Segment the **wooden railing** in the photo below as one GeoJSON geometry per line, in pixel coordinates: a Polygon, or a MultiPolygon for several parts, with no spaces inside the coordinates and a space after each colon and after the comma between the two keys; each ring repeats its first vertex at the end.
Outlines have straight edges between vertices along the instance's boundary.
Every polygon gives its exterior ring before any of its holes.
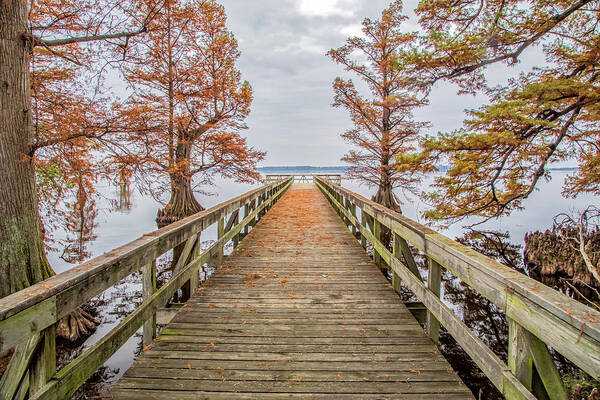
{"type": "Polygon", "coordinates": [[[181,289],[189,294],[194,292],[199,284],[199,269],[206,263],[221,264],[224,245],[231,240],[236,246],[242,234],[246,233],[292,184],[292,177],[262,187],[143,236],[136,240],[35,285],[0,300],[0,352],[15,349],[7,369],[0,381],[0,400],[41,399],[65,400],[80,386],[143,325],[143,337],[144,347],[156,335],[156,311],[161,308],[181,289]],[[56,372],[55,332],[58,321],[94,297],[140,269],[143,275],[143,302],[106,335],[63,368],[56,372]],[[183,247],[170,280],[157,290],[156,285],[156,258],[179,245],[183,247]],[[203,253],[200,249],[200,233],[214,223],[218,225],[217,240],[203,253]]]}
{"type": "Polygon", "coordinates": [[[567,400],[567,395],[548,349],[548,345],[596,379],[600,378],[600,313],[429,228],[375,203],[328,180],[315,177],[316,184],[365,248],[368,241],[373,245],[375,263],[392,270],[392,285],[399,290],[401,280],[427,308],[426,331],[437,344],[440,322],[508,400],[544,398],[567,400]],[[509,329],[508,365],[488,348],[440,298],[441,273],[444,268],[506,312],[509,329]],[[423,281],[412,254],[409,244],[415,247],[427,257],[429,269],[427,283],[423,281]],[[382,227],[389,229],[393,238],[393,252],[380,241],[382,227]]]}
{"type": "Polygon", "coordinates": [[[296,183],[313,183],[315,177],[320,177],[320,178],[329,180],[341,186],[342,174],[268,174],[264,177],[267,183],[289,178],[289,177],[293,177],[296,183]]]}

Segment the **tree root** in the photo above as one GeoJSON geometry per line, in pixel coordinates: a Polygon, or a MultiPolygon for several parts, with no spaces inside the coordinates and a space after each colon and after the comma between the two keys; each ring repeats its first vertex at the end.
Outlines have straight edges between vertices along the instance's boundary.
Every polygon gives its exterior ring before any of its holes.
{"type": "Polygon", "coordinates": [[[80,307],[61,319],[58,324],[56,332],[57,336],[73,342],[81,338],[91,335],[96,329],[99,323],[94,316],[84,310],[80,307]]]}

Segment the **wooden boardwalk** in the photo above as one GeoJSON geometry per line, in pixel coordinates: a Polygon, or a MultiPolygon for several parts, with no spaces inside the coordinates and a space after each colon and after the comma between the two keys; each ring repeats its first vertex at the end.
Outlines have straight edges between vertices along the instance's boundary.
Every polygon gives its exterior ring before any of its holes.
{"type": "Polygon", "coordinates": [[[472,395],[439,352],[320,192],[312,185],[294,185],[244,239],[218,270],[182,308],[149,349],[143,352],[112,390],[114,399],[473,399],[472,395]]]}

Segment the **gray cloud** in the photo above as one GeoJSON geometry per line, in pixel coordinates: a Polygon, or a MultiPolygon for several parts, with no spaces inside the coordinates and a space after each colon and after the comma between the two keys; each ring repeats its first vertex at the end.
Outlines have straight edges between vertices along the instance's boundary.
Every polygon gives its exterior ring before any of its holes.
{"type": "MultiPolygon", "coordinates": [[[[236,35],[242,55],[238,64],[244,78],[252,84],[255,96],[251,114],[247,120],[248,130],[244,133],[252,145],[268,152],[264,165],[341,165],[340,158],[350,147],[338,136],[352,125],[345,111],[331,108],[333,93],[331,85],[336,76],[348,77],[342,67],[333,63],[325,54],[327,50],[341,46],[348,36],[360,32],[360,24],[365,17],[378,18],[382,10],[389,5],[389,0],[237,0],[221,0],[228,14],[228,26],[236,35]]],[[[430,132],[453,130],[461,126],[465,109],[477,107],[486,101],[485,97],[457,96],[455,87],[441,84],[433,91],[430,106],[416,112],[417,119],[432,121],[430,132]]],[[[405,13],[414,18],[406,25],[415,30],[417,25],[412,12],[419,0],[405,1],[405,13]]],[[[499,76],[499,83],[507,78],[506,66],[499,66],[490,71],[490,76],[499,76]]]]}
{"type": "Polygon", "coordinates": [[[249,1],[241,0],[221,0],[229,15],[228,25],[238,39],[242,55],[238,64],[244,76],[253,86],[255,97],[251,114],[247,121],[249,129],[245,132],[251,144],[268,152],[264,165],[340,165],[339,158],[349,149],[338,135],[351,126],[346,112],[331,108],[333,94],[331,83],[335,77],[344,74],[343,69],[324,56],[328,49],[342,45],[349,33],[355,32],[365,16],[376,17],[386,5],[388,1],[320,0],[249,1]]]}

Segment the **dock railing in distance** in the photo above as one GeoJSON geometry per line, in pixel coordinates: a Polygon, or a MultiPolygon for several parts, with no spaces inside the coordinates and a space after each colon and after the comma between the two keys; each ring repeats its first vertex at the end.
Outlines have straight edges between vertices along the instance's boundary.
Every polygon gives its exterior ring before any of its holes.
{"type": "Polygon", "coordinates": [[[319,178],[330,180],[336,184],[341,185],[342,178],[342,174],[268,174],[264,176],[267,183],[289,178],[290,177],[294,177],[294,182],[299,183],[313,183],[315,177],[321,177],[319,178]]]}
{"type": "Polygon", "coordinates": [[[375,263],[392,270],[393,287],[399,290],[401,280],[427,308],[426,331],[437,344],[440,322],[508,400],[545,398],[567,400],[567,395],[556,367],[548,350],[548,345],[596,379],[600,378],[600,312],[562,294],[433,230],[329,181],[316,177],[315,183],[365,248],[367,241],[373,244],[375,263]],[[488,348],[440,298],[441,273],[446,269],[480,294],[487,298],[506,313],[509,330],[508,365],[488,348]],[[417,268],[409,245],[415,246],[428,260],[429,269],[427,282],[423,281],[417,268]],[[393,251],[389,251],[380,240],[382,226],[393,232],[393,251]]]}
{"type": "Polygon", "coordinates": [[[242,235],[247,233],[292,184],[292,177],[271,183],[143,236],[136,240],[28,288],[0,299],[0,353],[15,348],[10,362],[0,381],[0,400],[39,399],[66,400],[142,326],[144,347],[156,336],[156,311],[167,304],[174,295],[181,289],[185,296],[196,291],[199,285],[199,270],[207,263],[218,267],[223,258],[223,246],[231,240],[236,246],[242,235]],[[55,332],[59,320],[124,278],[140,270],[142,271],[143,291],[143,302],[106,335],[60,370],[56,371],[56,355],[55,332]],[[179,245],[184,245],[181,254],[175,265],[172,277],[160,289],[156,289],[156,258],[179,245]],[[218,226],[217,240],[205,251],[201,252],[200,233],[216,222],[218,226]]]}

